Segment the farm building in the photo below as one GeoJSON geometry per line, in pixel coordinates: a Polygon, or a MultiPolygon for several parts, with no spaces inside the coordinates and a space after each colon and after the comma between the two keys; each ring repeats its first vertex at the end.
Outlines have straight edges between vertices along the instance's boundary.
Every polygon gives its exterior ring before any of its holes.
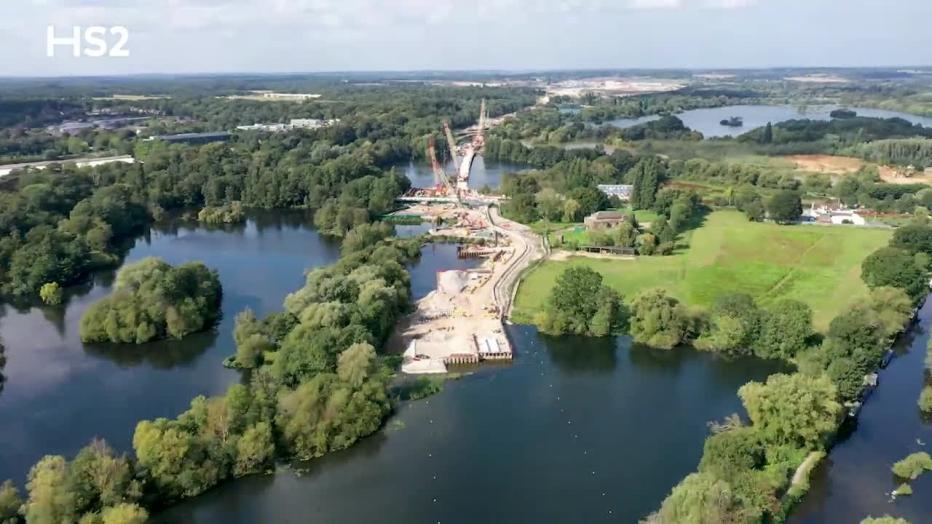
{"type": "Polygon", "coordinates": [[[587,229],[591,231],[611,229],[616,227],[625,222],[626,218],[623,213],[615,211],[598,211],[584,218],[584,223],[587,229]]]}

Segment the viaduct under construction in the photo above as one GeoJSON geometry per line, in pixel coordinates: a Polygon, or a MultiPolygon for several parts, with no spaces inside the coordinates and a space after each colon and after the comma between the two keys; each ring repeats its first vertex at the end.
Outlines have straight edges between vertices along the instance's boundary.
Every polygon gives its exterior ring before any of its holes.
{"type": "Polygon", "coordinates": [[[445,197],[450,197],[458,201],[470,195],[469,181],[471,172],[476,156],[480,154],[485,142],[484,134],[488,120],[488,116],[485,99],[481,101],[480,113],[475,135],[470,142],[459,148],[456,140],[448,121],[443,122],[444,137],[446,142],[453,168],[453,176],[448,175],[439,161],[433,136],[429,137],[427,154],[433,168],[435,185],[433,189],[434,196],[445,197]]]}

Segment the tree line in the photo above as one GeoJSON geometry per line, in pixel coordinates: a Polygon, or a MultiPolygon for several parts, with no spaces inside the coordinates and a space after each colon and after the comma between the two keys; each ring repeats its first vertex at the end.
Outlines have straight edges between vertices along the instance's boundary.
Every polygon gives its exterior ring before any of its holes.
{"type": "Polygon", "coordinates": [[[123,267],[117,274],[113,292],[87,309],[81,318],[80,327],[80,337],[83,342],[143,343],[155,340],[169,338],[180,339],[189,334],[207,329],[219,318],[222,289],[218,274],[199,262],[190,262],[174,267],[160,259],[151,257],[123,267]]]}
{"type": "Polygon", "coordinates": [[[234,332],[236,365],[249,371],[243,384],[233,384],[223,396],[193,398],[190,409],[173,419],[162,418],[138,422],[133,439],[135,459],[118,454],[100,441],[93,442],[70,461],[60,456],[45,456],[30,470],[24,502],[10,482],[0,487],[0,520],[9,521],[127,524],[145,521],[147,511],[196,495],[228,479],[272,469],[276,458],[310,459],[348,446],[377,430],[392,408],[388,385],[391,369],[375,350],[384,344],[398,316],[410,306],[410,277],[405,266],[420,254],[419,239],[387,238],[392,231],[366,225],[367,231],[350,231],[340,261],[308,273],[306,285],[286,298],[283,311],[259,320],[250,310],[238,315],[234,332]]]}
{"type": "MultiPolygon", "coordinates": [[[[71,164],[53,165],[46,170],[9,175],[0,183],[0,293],[7,298],[33,298],[44,284],[70,285],[87,277],[93,270],[117,264],[130,239],[151,221],[166,217],[171,211],[230,206],[239,201],[243,207],[272,208],[304,207],[320,211],[316,223],[324,233],[339,235],[394,208],[394,198],[411,185],[402,174],[386,175],[395,164],[423,155],[428,134],[439,134],[440,115],[449,116],[455,125],[471,123],[477,118],[480,100],[486,96],[491,114],[514,110],[534,100],[525,90],[436,88],[417,85],[408,89],[346,88],[339,90],[342,97],[327,116],[342,118],[338,124],[321,129],[275,134],[243,133],[230,143],[192,146],[137,140],[132,145],[137,164],[118,163],[80,169],[71,164]]],[[[210,116],[214,110],[238,114],[233,101],[212,98],[198,101],[172,98],[132,102],[147,107],[212,121],[210,116]]],[[[257,108],[276,107],[275,103],[252,102],[257,108]]]]}
{"type": "Polygon", "coordinates": [[[691,474],[675,488],[648,522],[758,522],[784,518],[792,505],[802,497],[806,487],[789,484],[789,479],[810,452],[823,452],[832,442],[845,414],[845,406],[858,399],[866,386],[865,375],[876,369],[895,338],[902,333],[913,317],[915,305],[925,297],[932,253],[932,226],[922,221],[896,230],[889,246],[865,259],[862,278],[871,290],[869,299],[834,318],[820,343],[811,334],[811,313],[805,305],[784,300],[766,314],[761,314],[749,297],[724,297],[698,320],[673,298],[658,290],[645,292],[632,303],[631,331],[636,341],[668,347],[689,341],[693,335],[696,348],[715,351],[748,352],[761,356],[796,361],[798,372],[771,376],[765,383],[751,382],[738,390],[751,423],[747,426],[737,415],[718,427],[707,440],[698,473],[691,474]]]}
{"type": "Polygon", "coordinates": [[[603,282],[600,274],[586,267],[569,267],[558,278],[542,313],[535,320],[544,333],[607,336],[628,330],[634,342],[665,350],[684,345],[720,354],[782,360],[797,365],[794,373],[772,375],[765,383],[751,382],[739,390],[748,421],[736,415],[713,427],[713,434],[707,438],[699,470],[679,483],[648,522],[762,522],[784,518],[791,507],[804,494],[805,486],[791,485],[790,478],[810,453],[824,452],[829,447],[849,408],[859,401],[867,385],[865,377],[877,369],[893,341],[905,330],[928,291],[928,278],[932,270],[932,225],[927,218],[917,218],[911,224],[897,228],[888,245],[869,255],[862,263],[862,279],[870,290],[867,298],[834,318],[823,335],[813,329],[811,308],[803,302],[783,299],[761,308],[749,295],[738,293],[723,294],[706,311],[690,308],[662,289],[646,289],[627,301],[603,282]]]}

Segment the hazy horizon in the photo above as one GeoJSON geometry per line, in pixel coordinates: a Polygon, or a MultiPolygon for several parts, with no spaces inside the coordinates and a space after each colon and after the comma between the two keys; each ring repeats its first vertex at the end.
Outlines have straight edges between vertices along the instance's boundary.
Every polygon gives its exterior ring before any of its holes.
{"type": "Polygon", "coordinates": [[[767,71],[799,71],[900,70],[907,69],[928,70],[921,73],[932,75],[932,62],[925,64],[899,64],[852,66],[841,65],[833,66],[807,66],[779,65],[763,67],[741,67],[727,68],[685,67],[681,68],[653,67],[626,68],[616,67],[531,69],[397,69],[297,70],[265,71],[250,70],[173,72],[159,71],[134,73],[64,74],[31,75],[27,74],[0,75],[0,79],[15,80],[70,78],[76,79],[85,78],[182,77],[239,76],[283,76],[374,75],[399,75],[438,74],[455,78],[455,74],[513,76],[555,73],[618,73],[622,74],[637,73],[716,73],[767,71]]]}
{"type": "Polygon", "coordinates": [[[0,7],[0,77],[17,77],[237,74],[290,74],[392,72],[526,72],[604,70],[700,70],[794,68],[922,67],[929,62],[932,34],[925,25],[932,17],[932,3],[925,0],[632,0],[481,0],[468,4],[454,0],[291,0],[151,0],[14,0],[0,7]],[[130,57],[74,58],[67,47],[59,46],[53,59],[46,55],[46,30],[53,25],[57,37],[69,36],[73,26],[118,26],[128,28],[130,57]]]}

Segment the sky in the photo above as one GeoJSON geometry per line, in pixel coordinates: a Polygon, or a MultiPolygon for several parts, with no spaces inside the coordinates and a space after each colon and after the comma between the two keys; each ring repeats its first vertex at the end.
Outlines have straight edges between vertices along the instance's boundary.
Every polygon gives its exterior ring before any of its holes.
{"type": "MultiPolygon", "coordinates": [[[[931,65],[932,61],[932,0],[0,0],[0,76],[55,76],[166,73],[447,70],[517,70],[629,68],[731,68],[931,65]],[[47,34],[50,25],[58,38],[72,35],[73,28],[124,26],[128,32],[128,57],[72,56],[71,46],[57,45],[48,57],[47,34]]],[[[109,35],[108,42],[115,45],[120,35],[109,35]]]]}

